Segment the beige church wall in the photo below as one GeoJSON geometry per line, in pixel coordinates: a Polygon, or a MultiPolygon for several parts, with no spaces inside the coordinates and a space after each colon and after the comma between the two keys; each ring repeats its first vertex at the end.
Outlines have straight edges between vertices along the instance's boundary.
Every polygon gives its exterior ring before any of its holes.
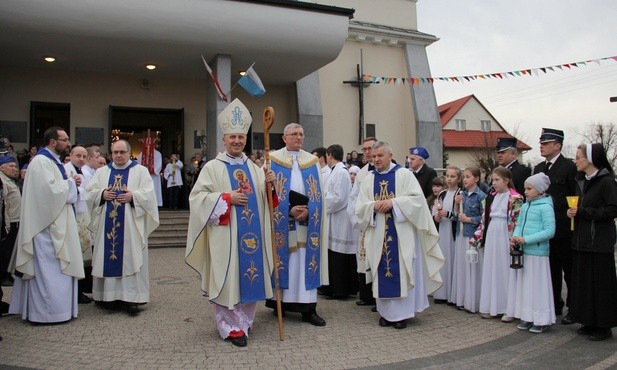
{"type": "MultiPolygon", "coordinates": [[[[324,120],[324,147],[334,144],[342,145],[346,153],[360,149],[358,142],[359,131],[358,122],[359,112],[358,89],[342,82],[356,78],[356,65],[360,63],[360,49],[363,49],[364,65],[364,74],[395,76],[406,76],[405,58],[402,48],[382,45],[347,41],[342,51],[336,60],[319,70],[324,120]]],[[[364,90],[364,111],[365,123],[376,124],[376,137],[392,144],[394,157],[401,164],[408,152],[408,148],[415,145],[415,122],[411,100],[411,92],[409,86],[385,85],[372,85],[364,90]]]]}
{"type": "MultiPolygon", "coordinates": [[[[253,132],[263,133],[263,115],[264,109],[268,106],[274,107],[275,115],[274,125],[270,129],[271,134],[282,134],[284,128],[288,123],[297,122],[298,118],[297,102],[295,88],[294,84],[280,85],[274,86],[270,85],[266,85],[266,94],[261,97],[255,97],[251,96],[238,86],[233,90],[232,94],[234,98],[239,98],[247,107],[251,112],[253,121],[252,126],[253,132]]],[[[274,150],[279,148],[270,148],[274,150]]]]}
{"type": "Polygon", "coordinates": [[[359,21],[363,21],[396,27],[417,30],[417,21],[416,0],[328,0],[326,1],[310,1],[323,4],[355,9],[353,20],[359,21]]]}
{"type": "Polygon", "coordinates": [[[481,130],[481,120],[487,120],[491,121],[491,131],[502,131],[501,129],[494,120],[478,102],[472,98],[465,104],[447,124],[443,129],[456,129],[455,119],[466,119],[466,130],[481,130]]]}
{"type": "MultiPolygon", "coordinates": [[[[109,105],[145,108],[180,109],[184,107],[184,130],[185,158],[190,158],[197,149],[193,148],[195,130],[206,130],[206,84],[212,82],[206,79],[193,80],[157,77],[155,73],[136,76],[87,72],[47,70],[43,69],[26,69],[3,66],[0,69],[0,84],[4,92],[0,95],[0,120],[21,121],[29,122],[30,101],[70,103],[71,137],[75,137],[75,127],[104,127],[105,145],[109,145],[108,118],[109,105]],[[150,84],[150,89],[141,88],[141,82],[146,77],[150,84]]],[[[266,86],[268,94],[261,98],[249,97],[239,85],[232,92],[232,97],[239,97],[258,118],[255,122],[257,131],[262,131],[261,118],[265,105],[275,106],[277,120],[272,132],[282,132],[285,123],[297,117],[293,86],[266,86]]],[[[14,143],[16,151],[25,148],[28,143],[14,143]]]]}

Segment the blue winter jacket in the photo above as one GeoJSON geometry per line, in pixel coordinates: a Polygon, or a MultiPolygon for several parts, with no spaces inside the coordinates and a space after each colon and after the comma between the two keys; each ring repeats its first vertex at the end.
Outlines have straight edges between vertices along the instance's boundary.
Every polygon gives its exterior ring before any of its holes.
{"type": "Polygon", "coordinates": [[[513,236],[520,236],[524,237],[525,241],[523,248],[524,253],[529,255],[544,256],[549,256],[549,240],[555,235],[555,218],[552,200],[550,196],[545,195],[540,197],[526,202],[521,208],[513,236]]]}

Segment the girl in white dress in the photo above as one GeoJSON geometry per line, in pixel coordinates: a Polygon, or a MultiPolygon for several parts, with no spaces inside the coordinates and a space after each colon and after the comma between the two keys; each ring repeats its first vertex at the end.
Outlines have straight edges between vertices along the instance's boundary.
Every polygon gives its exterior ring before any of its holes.
{"type": "Polygon", "coordinates": [[[466,259],[466,253],[471,246],[469,242],[474,236],[474,232],[477,228],[481,220],[482,212],[482,201],[486,198],[486,194],[479,189],[478,184],[480,180],[481,172],[478,167],[473,166],[465,169],[463,173],[463,184],[465,188],[458,197],[457,202],[462,203],[462,212],[457,217],[461,224],[460,226],[461,232],[455,244],[454,261],[453,259],[455,280],[453,286],[453,290],[456,290],[456,301],[457,307],[463,307],[467,312],[474,313],[478,311],[480,296],[481,273],[482,269],[483,249],[478,250],[478,263],[469,263],[466,259]]]}
{"type": "Polygon", "coordinates": [[[511,245],[521,245],[524,253],[524,266],[519,272],[515,281],[510,281],[510,286],[514,285],[514,297],[509,296],[508,309],[508,315],[522,319],[517,328],[521,330],[528,330],[532,333],[541,333],[545,331],[556,322],[549,258],[549,241],[555,234],[555,219],[552,198],[544,193],[550,185],[550,179],[543,173],[539,173],[528,178],[524,184],[526,203],[522,206],[518,221],[511,240],[511,245]],[[510,301],[513,297],[515,302],[512,311],[510,301]]]}
{"type": "Polygon", "coordinates": [[[514,319],[505,315],[507,310],[508,283],[510,272],[510,236],[514,228],[524,198],[513,189],[511,170],[499,165],[492,173],[492,185],[495,191],[486,198],[483,212],[482,221],[475,234],[475,240],[479,240],[479,247],[484,247],[484,255],[479,310],[483,318],[492,318],[503,315],[502,321],[510,323],[514,319]]]}
{"type": "Polygon", "coordinates": [[[453,266],[451,262],[453,257],[453,251],[455,239],[457,233],[456,226],[458,224],[455,218],[455,196],[460,193],[461,169],[455,166],[447,166],[445,176],[447,189],[441,192],[437,199],[434,217],[435,221],[439,223],[439,244],[445,260],[445,264],[440,271],[442,279],[444,283],[442,287],[433,293],[434,303],[439,304],[456,302],[451,298],[452,272],[453,266]]]}

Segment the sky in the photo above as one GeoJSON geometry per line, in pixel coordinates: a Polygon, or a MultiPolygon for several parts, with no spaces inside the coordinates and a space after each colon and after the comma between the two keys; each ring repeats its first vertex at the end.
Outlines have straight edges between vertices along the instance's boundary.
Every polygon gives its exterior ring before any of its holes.
{"type": "MultiPolygon", "coordinates": [[[[418,31],[437,36],[440,40],[427,47],[428,58],[432,76],[465,76],[536,68],[617,56],[617,0],[517,0],[417,0],[418,31]]],[[[476,96],[506,130],[524,141],[534,149],[525,155],[525,160],[539,158],[538,141],[542,127],[563,129],[566,137],[565,151],[573,149],[584,140],[576,132],[585,131],[591,123],[617,123],[617,102],[611,104],[608,98],[617,96],[617,60],[608,60],[599,65],[592,63],[587,66],[530,77],[482,80],[462,83],[435,81],[434,86],[438,105],[472,94],[476,96]]]]}

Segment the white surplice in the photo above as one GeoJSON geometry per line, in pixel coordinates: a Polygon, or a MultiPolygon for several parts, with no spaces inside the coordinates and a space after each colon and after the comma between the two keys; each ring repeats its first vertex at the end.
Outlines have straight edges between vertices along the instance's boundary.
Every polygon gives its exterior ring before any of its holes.
{"type": "Polygon", "coordinates": [[[66,321],[78,315],[77,299],[77,280],[84,277],[83,263],[75,214],[72,206],[77,200],[77,188],[73,179],[64,180],[58,165],[60,161],[58,155],[50,151],[56,162],[42,155],[35,156],[29,164],[29,172],[25,179],[22,198],[20,219],[26,221],[21,223],[17,239],[14,263],[14,269],[24,275],[16,278],[9,311],[12,314],[21,314],[22,318],[34,322],[49,323],[66,321]]]}

